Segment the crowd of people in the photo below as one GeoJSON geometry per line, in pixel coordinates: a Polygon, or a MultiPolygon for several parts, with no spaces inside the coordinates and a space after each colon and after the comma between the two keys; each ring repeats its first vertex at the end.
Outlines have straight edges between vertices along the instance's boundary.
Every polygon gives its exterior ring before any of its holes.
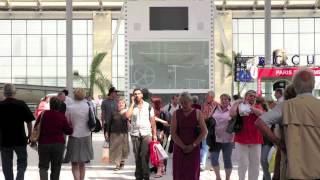
{"type": "Polygon", "coordinates": [[[298,179],[320,179],[320,168],[317,163],[320,162],[320,144],[318,140],[320,136],[320,112],[316,109],[320,105],[320,101],[311,94],[315,83],[313,71],[307,68],[302,68],[293,75],[292,83],[284,89],[275,89],[276,102],[267,101],[253,90],[247,90],[243,98],[226,94],[220,95],[219,101],[215,101],[215,93],[208,90],[203,103],[199,103],[199,98],[187,92],[172,96],[168,104],[164,104],[160,96],[147,96],[144,89],[137,88],[133,90],[130,103],[126,105],[126,100],[118,95],[118,91],[112,86],[109,90],[108,97],[97,102],[86,96],[86,91],[81,88],[74,89],[74,99],[69,98],[67,91],[62,91],[53,97],[47,97],[42,100],[34,114],[29,109],[24,102],[15,98],[16,91],[13,84],[5,84],[3,90],[4,100],[0,102],[0,113],[2,117],[0,123],[2,169],[6,180],[13,180],[13,152],[17,157],[17,180],[24,179],[24,175],[27,165],[27,148],[32,132],[32,121],[36,120],[35,124],[39,124],[40,132],[38,140],[39,168],[40,180],[48,179],[48,171],[50,166],[50,180],[58,180],[62,162],[71,162],[73,176],[75,180],[83,180],[85,176],[85,165],[93,159],[92,132],[88,125],[91,113],[96,114],[96,103],[101,104],[101,122],[105,139],[110,145],[110,161],[115,164],[114,171],[121,171],[130,152],[129,139],[131,139],[132,149],[135,159],[135,179],[140,180],[150,180],[150,172],[155,171],[154,178],[160,178],[167,173],[167,165],[168,159],[161,159],[154,167],[150,167],[150,141],[159,142],[163,148],[172,154],[172,180],[199,180],[201,171],[210,168],[215,174],[215,179],[221,180],[219,160],[220,152],[222,152],[223,161],[226,180],[229,180],[233,169],[232,154],[234,148],[237,157],[238,173],[239,180],[244,180],[248,170],[248,180],[258,180],[261,165],[264,180],[279,179],[283,180],[298,179]],[[269,158],[273,146],[276,150],[276,156],[273,166],[273,177],[270,173],[269,158]],[[211,162],[211,167],[206,167],[208,156],[211,162]],[[234,122],[238,123],[238,129],[234,128],[234,122]],[[27,135],[25,131],[25,122],[27,126],[27,135]]]}

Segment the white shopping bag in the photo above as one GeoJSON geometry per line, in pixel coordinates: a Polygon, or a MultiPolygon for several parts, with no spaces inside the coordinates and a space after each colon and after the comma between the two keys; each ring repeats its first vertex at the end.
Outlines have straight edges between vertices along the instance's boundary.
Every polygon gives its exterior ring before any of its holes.
{"type": "Polygon", "coordinates": [[[159,159],[161,160],[168,159],[168,155],[164,149],[161,145],[162,144],[156,144],[155,147],[158,153],[159,159]]]}

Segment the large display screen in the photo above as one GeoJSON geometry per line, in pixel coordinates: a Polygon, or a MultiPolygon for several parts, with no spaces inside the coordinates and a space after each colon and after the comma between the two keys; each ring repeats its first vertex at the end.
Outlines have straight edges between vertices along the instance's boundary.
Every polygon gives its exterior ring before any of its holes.
{"type": "Polygon", "coordinates": [[[150,18],[150,30],[187,30],[189,29],[188,16],[188,7],[150,7],[150,14],[149,12],[150,18]]]}

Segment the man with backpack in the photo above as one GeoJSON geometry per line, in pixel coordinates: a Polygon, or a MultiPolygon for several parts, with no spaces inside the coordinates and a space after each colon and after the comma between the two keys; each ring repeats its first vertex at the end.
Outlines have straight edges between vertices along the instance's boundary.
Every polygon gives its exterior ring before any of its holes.
{"type": "Polygon", "coordinates": [[[151,107],[149,103],[143,100],[143,93],[142,89],[134,89],[133,94],[131,98],[131,105],[126,113],[126,117],[131,120],[131,137],[136,166],[135,173],[136,180],[150,180],[149,163],[149,144],[152,135],[152,140],[156,141],[157,139],[156,130],[156,126],[153,107],[151,107]]]}

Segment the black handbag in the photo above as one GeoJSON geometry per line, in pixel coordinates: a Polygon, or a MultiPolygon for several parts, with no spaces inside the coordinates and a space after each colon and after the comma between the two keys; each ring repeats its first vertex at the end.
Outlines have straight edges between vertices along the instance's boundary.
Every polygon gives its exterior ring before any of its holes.
{"type": "Polygon", "coordinates": [[[231,133],[236,133],[240,132],[243,126],[243,122],[242,118],[238,112],[237,115],[237,116],[229,121],[226,131],[226,132],[231,133]]]}
{"type": "Polygon", "coordinates": [[[91,107],[88,101],[87,103],[89,107],[89,119],[87,123],[89,128],[91,132],[98,132],[102,130],[101,122],[100,121],[92,111],[91,107]]]}

